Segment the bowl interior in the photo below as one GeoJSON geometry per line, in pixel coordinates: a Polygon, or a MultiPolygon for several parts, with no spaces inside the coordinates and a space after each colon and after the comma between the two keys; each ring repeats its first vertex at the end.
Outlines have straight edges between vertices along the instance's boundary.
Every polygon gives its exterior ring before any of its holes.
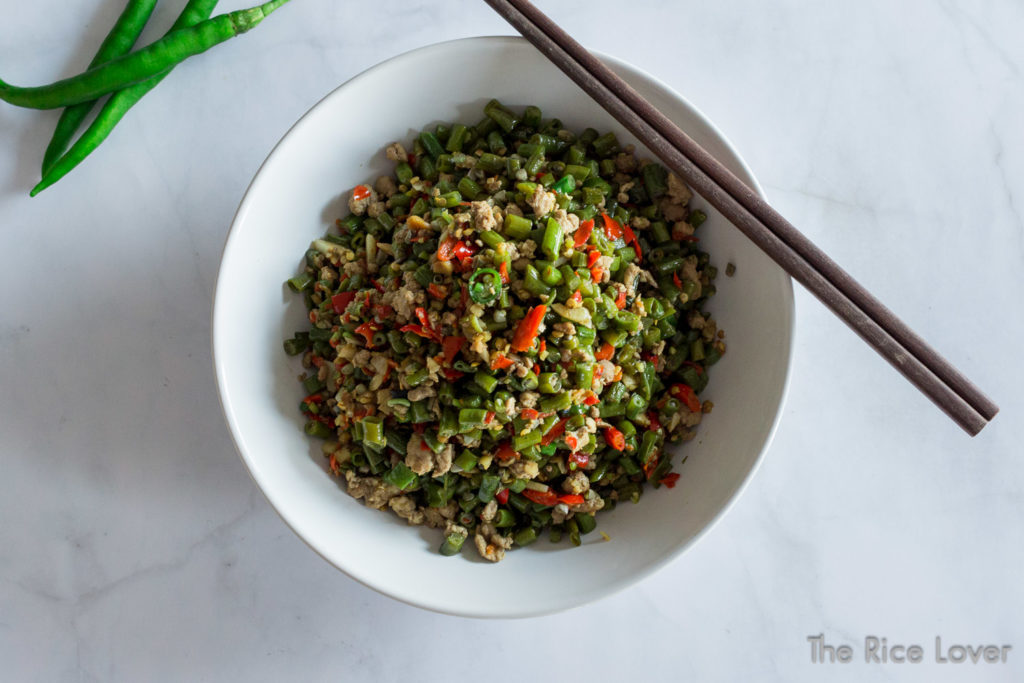
{"type": "MultiPolygon", "coordinates": [[[[472,616],[523,616],[551,612],[579,605],[627,586],[679,554],[713,523],[742,489],[771,439],[786,387],[793,320],[791,280],[711,208],[694,199],[710,215],[701,240],[719,269],[718,292],[710,308],[727,334],[728,352],[714,369],[704,396],[716,403],[694,440],[680,449],[688,456],[675,489],[648,490],[639,505],[624,504],[599,518],[600,533],[585,536],[582,548],[542,540],[494,565],[482,562],[469,548],[460,559],[438,555],[439,531],[408,526],[393,515],[375,511],[350,498],[326,471],[317,447],[301,432],[299,363],[283,354],[281,343],[303,324],[303,303],[281,284],[298,269],[309,242],[345,213],[346,191],[391,170],[382,149],[393,140],[408,142],[421,127],[437,121],[478,121],[485,101],[495,96],[510,106],[537,105],[572,129],[615,130],[623,142],[634,142],[611,117],[521,38],[473,38],[435,45],[396,57],[361,74],[328,95],[296,124],[271,153],[250,186],[229,232],[217,285],[213,322],[215,368],[226,418],[241,455],[258,485],[287,524],[322,556],[354,578],[392,597],[433,610],[472,616]],[[723,276],[728,262],[737,264],[735,277],[723,276]],[[457,79],[435,79],[438,73],[460,74],[457,79]]],[[[691,106],[650,76],[608,57],[610,66],[753,188],[757,183],[721,134],[691,106]]]]}

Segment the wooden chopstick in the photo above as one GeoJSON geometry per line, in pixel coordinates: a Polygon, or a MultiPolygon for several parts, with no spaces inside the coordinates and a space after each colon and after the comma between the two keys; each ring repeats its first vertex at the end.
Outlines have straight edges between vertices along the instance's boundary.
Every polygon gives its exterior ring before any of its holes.
{"type": "Polygon", "coordinates": [[[978,433],[998,411],[998,407],[939,354],[749,188],[602,63],[526,0],[486,0],[497,12],[711,204],[783,268],[842,319],[890,363],[972,436],[978,433]]]}

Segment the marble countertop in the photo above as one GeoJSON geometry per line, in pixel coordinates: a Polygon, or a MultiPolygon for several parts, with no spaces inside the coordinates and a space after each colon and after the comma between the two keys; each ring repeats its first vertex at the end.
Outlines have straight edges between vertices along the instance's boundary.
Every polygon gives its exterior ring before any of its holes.
{"type": "MultiPolygon", "coordinates": [[[[296,118],[339,82],[396,53],[444,39],[512,32],[483,2],[383,0],[367,3],[294,0],[257,30],[182,66],[138,106],[81,169],[35,199],[27,197],[57,114],[0,107],[0,375],[0,678],[11,681],[458,680],[520,681],[546,671],[568,680],[721,681],[1024,681],[1024,460],[1020,451],[1024,277],[1024,6],[1012,0],[672,3],[563,0],[538,4],[586,45],[610,52],[656,75],[700,107],[735,142],[779,209],[998,401],[1002,415],[971,440],[804,291],[798,289],[795,363],[785,416],[761,470],[717,529],[669,567],[621,594],[565,614],[524,621],[477,621],[433,614],[395,602],[352,581],[316,556],[281,522],[248,477],[222,420],[211,368],[208,316],[221,248],[237,202],[267,152],[296,118]],[[851,662],[814,663],[816,635],[851,662]],[[922,662],[881,661],[882,640],[897,658],[920,645],[922,662]]],[[[2,77],[12,83],[41,83],[72,74],[86,62],[124,3],[105,1],[8,6],[0,30],[2,77]]],[[[177,14],[181,2],[161,2],[145,37],[158,36],[177,14]]]]}

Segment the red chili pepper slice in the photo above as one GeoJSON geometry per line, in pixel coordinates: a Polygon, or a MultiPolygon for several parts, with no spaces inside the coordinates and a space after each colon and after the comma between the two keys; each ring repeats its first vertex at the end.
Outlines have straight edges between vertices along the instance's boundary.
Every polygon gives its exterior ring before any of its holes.
{"type": "Polygon", "coordinates": [[[355,200],[359,201],[367,199],[371,196],[371,189],[366,185],[357,185],[353,190],[352,196],[355,200]]]}
{"type": "Polygon", "coordinates": [[[412,324],[407,324],[399,328],[399,332],[412,332],[420,336],[428,339],[432,338],[430,333],[420,325],[412,324]]]}
{"type": "Polygon", "coordinates": [[[418,307],[414,309],[415,315],[420,322],[423,329],[426,334],[422,335],[440,342],[441,340],[441,335],[432,325],[424,307],[418,307]]]}
{"type": "Polygon", "coordinates": [[[603,220],[605,232],[609,239],[616,239],[622,237],[623,233],[621,225],[614,219],[609,216],[605,213],[602,213],[601,216],[603,220]]]}
{"type": "Polygon", "coordinates": [[[503,284],[508,284],[509,280],[508,267],[506,262],[502,261],[499,265],[498,271],[503,284]]]}
{"type": "Polygon", "coordinates": [[[490,366],[492,370],[500,370],[505,369],[513,365],[513,361],[502,354],[496,354],[492,359],[490,366]]]}
{"type": "Polygon", "coordinates": [[[514,351],[525,351],[531,348],[537,336],[541,324],[546,313],[546,304],[540,304],[531,308],[516,329],[511,346],[514,351]]]}
{"type": "Polygon", "coordinates": [[[604,269],[596,265],[592,267],[591,266],[590,270],[593,282],[597,283],[601,282],[604,271],[604,269]]]}
{"type": "Polygon", "coordinates": [[[463,261],[473,256],[476,250],[472,245],[467,244],[462,241],[460,241],[455,244],[453,251],[454,256],[461,261],[463,261]]]}
{"type": "Polygon", "coordinates": [[[624,287],[619,289],[619,293],[616,299],[615,304],[618,309],[621,310],[625,308],[626,300],[626,291],[624,287]]]}
{"type": "Polygon", "coordinates": [[[459,241],[449,235],[439,244],[436,256],[438,260],[443,262],[450,261],[454,255],[454,251],[459,241]]]}
{"type": "Polygon", "coordinates": [[[347,308],[350,303],[354,300],[356,293],[351,291],[338,293],[331,298],[332,307],[336,314],[342,314],[347,308]]]}
{"type": "Polygon", "coordinates": [[[463,377],[465,373],[455,370],[451,368],[442,368],[442,372],[449,381],[455,381],[463,377]]]}
{"type": "Polygon", "coordinates": [[[624,225],[623,228],[624,236],[627,244],[632,244],[636,254],[638,263],[642,262],[642,253],[640,244],[635,234],[628,225],[624,225]]]}
{"type": "Polygon", "coordinates": [[[619,430],[613,427],[607,427],[604,431],[604,435],[607,443],[615,450],[621,452],[625,450],[625,439],[623,433],[619,430]]]}
{"type": "Polygon", "coordinates": [[[674,488],[677,482],[680,477],[679,473],[672,472],[665,475],[661,480],[664,485],[669,488],[674,488]]]}
{"type": "Polygon", "coordinates": [[[589,453],[578,451],[570,454],[567,460],[569,465],[575,465],[577,469],[581,469],[585,468],[589,461],[589,453]]]}
{"type": "Polygon", "coordinates": [[[500,460],[506,462],[515,459],[519,454],[513,448],[510,441],[503,441],[495,452],[495,457],[500,460]]]}
{"type": "Polygon", "coordinates": [[[428,287],[428,291],[431,296],[437,299],[442,299],[446,298],[447,294],[445,290],[439,285],[435,283],[431,283],[428,287]]]}
{"type": "Polygon", "coordinates": [[[374,333],[380,329],[374,322],[366,322],[356,327],[354,331],[355,333],[363,336],[366,340],[367,348],[374,349],[373,340],[374,333]]]}
{"type": "Polygon", "coordinates": [[[682,284],[680,279],[677,273],[673,272],[672,277],[673,278],[673,282],[677,288],[682,288],[682,284]]]}
{"type": "Polygon", "coordinates": [[[599,403],[599,399],[593,392],[589,392],[583,400],[583,403],[589,406],[595,405],[599,403]]]}
{"type": "Polygon", "coordinates": [[[588,251],[587,266],[588,268],[592,268],[598,261],[602,255],[600,251],[596,248],[593,248],[588,251]]]}
{"type": "Polygon", "coordinates": [[[650,461],[642,466],[642,470],[644,475],[646,479],[650,479],[650,477],[657,465],[658,460],[658,456],[654,456],[656,457],[652,457],[650,461]]]}
{"type": "Polygon", "coordinates": [[[565,438],[566,445],[572,450],[575,451],[579,446],[579,442],[576,436],[572,434],[568,434],[565,438]]]}
{"type": "Polygon", "coordinates": [[[673,396],[682,401],[691,412],[700,412],[701,408],[701,404],[699,399],[693,389],[689,386],[683,383],[679,383],[671,386],[668,393],[673,396]]]}
{"type": "Polygon", "coordinates": [[[565,431],[565,425],[568,418],[566,418],[561,420],[554,426],[542,437],[541,442],[542,445],[548,445],[563,435],[565,431]]]}
{"type": "Polygon", "coordinates": [[[553,506],[559,503],[559,497],[552,490],[544,491],[537,491],[530,489],[524,489],[522,495],[531,501],[546,506],[553,506]]]}
{"type": "Polygon", "coordinates": [[[574,236],[574,248],[579,248],[586,244],[591,236],[594,225],[594,219],[588,219],[580,224],[580,226],[574,236]]]}
{"type": "Polygon", "coordinates": [[[385,289],[384,286],[379,283],[376,279],[371,278],[370,281],[374,288],[380,293],[384,293],[385,289]]]}
{"type": "Polygon", "coordinates": [[[458,336],[445,336],[442,345],[445,364],[451,364],[466,342],[466,338],[458,336]]]}
{"type": "Polygon", "coordinates": [[[657,430],[661,428],[661,424],[657,416],[656,412],[650,410],[647,415],[649,419],[650,423],[650,430],[657,430]]]}
{"type": "Polygon", "coordinates": [[[577,289],[569,298],[569,302],[570,301],[574,302],[578,307],[582,302],[582,295],[581,290],[577,289]]]}
{"type": "Polygon", "coordinates": [[[584,504],[585,500],[583,496],[578,494],[566,494],[558,497],[558,501],[565,504],[570,505],[579,505],[584,504]]]}
{"type": "Polygon", "coordinates": [[[605,342],[594,355],[595,360],[610,360],[614,354],[615,349],[612,344],[605,342]]]}
{"type": "Polygon", "coordinates": [[[507,504],[510,492],[508,488],[503,488],[495,494],[495,499],[498,503],[503,505],[507,504]]]}
{"type": "Polygon", "coordinates": [[[535,409],[527,408],[522,410],[520,414],[523,419],[528,420],[535,420],[540,416],[540,412],[535,409]]]}

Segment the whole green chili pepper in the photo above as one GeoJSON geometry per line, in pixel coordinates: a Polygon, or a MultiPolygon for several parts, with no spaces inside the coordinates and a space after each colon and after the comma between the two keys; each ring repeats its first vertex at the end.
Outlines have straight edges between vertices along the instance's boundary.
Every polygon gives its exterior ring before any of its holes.
{"type": "MultiPolygon", "coordinates": [[[[97,51],[88,68],[92,69],[104,63],[128,53],[135,43],[149,19],[156,4],[156,0],[129,0],[126,6],[97,51]]],[[[41,172],[45,175],[67,148],[73,136],[94,106],[95,101],[80,103],[67,108],[61,114],[50,142],[44,154],[41,172]]]]}
{"type": "Polygon", "coordinates": [[[105,63],[76,76],[43,86],[31,87],[17,87],[0,80],[0,99],[17,106],[39,109],[57,108],[93,100],[101,96],[158,75],[187,58],[205,51],[220,43],[254,28],[269,14],[290,0],[272,0],[259,6],[220,15],[191,27],[173,31],[147,47],[105,63]]]}
{"type": "MultiPolygon", "coordinates": [[[[111,95],[91,124],[73,145],[70,150],[51,163],[40,182],[31,191],[29,196],[34,196],[59,180],[72,170],[103,142],[117,124],[137,102],[160,83],[172,69],[168,69],[163,73],[145,81],[127,87],[111,95]]],[[[168,33],[195,25],[210,17],[217,3],[217,0],[189,0],[168,33]]]]}

